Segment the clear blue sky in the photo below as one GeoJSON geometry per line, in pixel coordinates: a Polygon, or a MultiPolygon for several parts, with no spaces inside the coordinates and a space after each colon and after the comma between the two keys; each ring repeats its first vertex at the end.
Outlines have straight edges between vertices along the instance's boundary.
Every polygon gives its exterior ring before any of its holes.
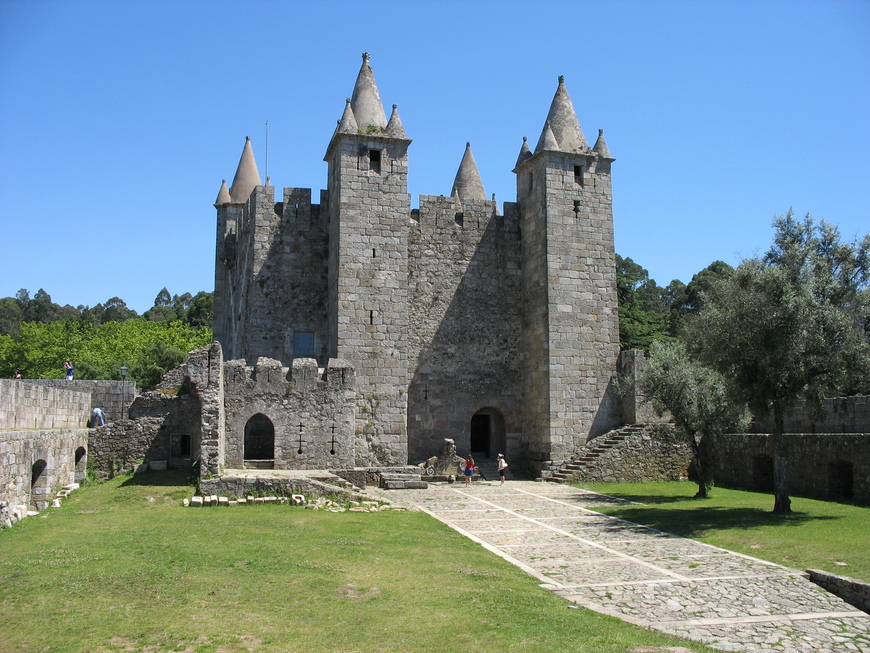
{"type": "Polygon", "coordinates": [[[564,76],[582,127],[591,144],[602,127],[612,154],[616,251],[644,266],[660,285],[690,277],[718,258],[733,265],[769,247],[772,218],[792,208],[838,225],[847,239],[870,230],[870,2],[834,0],[536,2],[221,2],[0,0],[0,297],[44,288],[57,303],[93,305],[118,295],[139,313],[149,308],[162,286],[174,294],[213,289],[215,222],[214,203],[222,178],[231,180],[247,134],[252,137],[260,173],[265,174],[265,121],[269,121],[268,171],[274,186],[326,187],[325,150],[367,50],[386,109],[396,102],[411,143],[409,183],[414,207],[420,194],[449,194],[467,140],[471,142],[486,190],[502,202],[516,200],[513,167],[524,136],[537,143],[560,74],[564,76]]]}

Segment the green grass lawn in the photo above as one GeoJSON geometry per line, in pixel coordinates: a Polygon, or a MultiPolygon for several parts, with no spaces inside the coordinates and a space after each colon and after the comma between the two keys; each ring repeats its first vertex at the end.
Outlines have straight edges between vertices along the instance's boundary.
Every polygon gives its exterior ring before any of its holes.
{"type": "Polygon", "coordinates": [[[870,582],[870,508],[796,497],[792,497],[792,515],[780,515],[772,513],[773,495],[715,487],[707,499],[693,499],[698,484],[690,482],[581,484],[577,486],[643,504],[605,509],[608,514],[800,570],[814,568],[870,582]]]}
{"type": "Polygon", "coordinates": [[[183,508],[180,501],[193,492],[175,472],[121,478],[78,490],[57,509],[50,509],[0,533],[0,652],[184,651],[190,653],[253,651],[347,652],[492,650],[600,653],[665,650],[656,648],[679,645],[697,653],[711,650],[698,644],[673,639],[570,605],[515,567],[423,513],[392,511],[368,514],[316,512],[286,505],[254,505],[233,507],[183,508]]]}

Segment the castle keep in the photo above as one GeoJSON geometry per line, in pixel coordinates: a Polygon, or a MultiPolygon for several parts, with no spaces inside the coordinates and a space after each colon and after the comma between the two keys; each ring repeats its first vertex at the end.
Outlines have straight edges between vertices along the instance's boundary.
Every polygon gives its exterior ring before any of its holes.
{"type": "Polygon", "coordinates": [[[516,164],[517,200],[502,207],[487,196],[468,144],[449,195],[423,195],[414,209],[407,188],[410,141],[394,104],[388,120],[366,53],[352,95],[326,148],[327,187],[313,203],[310,189],[285,188],[277,199],[268,178],[263,186],[248,139],[230,188],[224,181],[218,194],[214,334],[222,350],[211,353],[221,372],[212,432],[208,466],[314,469],[401,465],[425,459],[440,450],[445,437],[454,439],[460,452],[500,453],[535,472],[551,462],[564,461],[590,438],[622,424],[618,402],[610,389],[619,351],[612,215],[611,157],[601,132],[592,148],[584,137],[562,77],[534,151],[524,139],[516,164]]]}

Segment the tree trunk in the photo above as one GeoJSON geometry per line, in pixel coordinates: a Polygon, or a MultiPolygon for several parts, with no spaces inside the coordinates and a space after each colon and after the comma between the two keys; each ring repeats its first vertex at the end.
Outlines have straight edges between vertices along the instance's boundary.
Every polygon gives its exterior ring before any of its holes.
{"type": "Polygon", "coordinates": [[[708,498],[707,487],[705,472],[701,459],[699,445],[700,439],[696,433],[690,433],[690,442],[693,455],[692,464],[694,468],[695,475],[698,486],[698,491],[694,498],[708,498]]]}
{"type": "Polygon", "coordinates": [[[788,480],[788,449],[786,436],[783,432],[784,428],[784,417],[778,409],[774,409],[773,453],[773,474],[775,502],[773,512],[776,513],[787,514],[791,513],[788,480]]]}

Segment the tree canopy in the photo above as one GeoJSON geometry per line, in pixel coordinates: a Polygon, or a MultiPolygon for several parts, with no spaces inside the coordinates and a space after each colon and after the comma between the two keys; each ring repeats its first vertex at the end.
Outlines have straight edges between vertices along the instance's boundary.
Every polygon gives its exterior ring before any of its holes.
{"type": "Polygon", "coordinates": [[[836,228],[824,222],[817,224],[809,215],[800,221],[790,212],[774,221],[774,244],[764,257],[744,260],[732,275],[719,279],[701,293],[704,306],[691,324],[686,337],[698,359],[724,375],[734,396],[747,404],[757,420],[773,419],[775,512],[790,512],[787,470],[787,450],[783,430],[786,412],[801,398],[818,407],[825,396],[834,396],[867,389],[870,381],[870,342],[868,338],[868,283],[870,279],[870,237],[843,243],[836,228]]]}

